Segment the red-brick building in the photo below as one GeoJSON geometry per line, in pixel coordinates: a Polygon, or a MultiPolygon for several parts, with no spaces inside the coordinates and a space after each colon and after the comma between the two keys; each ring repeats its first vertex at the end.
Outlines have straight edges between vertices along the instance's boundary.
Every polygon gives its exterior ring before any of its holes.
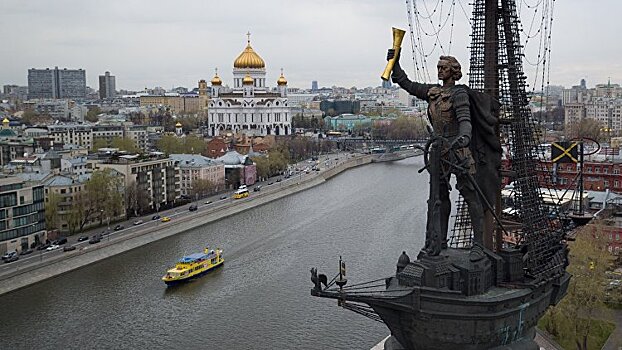
{"type": "Polygon", "coordinates": [[[207,143],[206,151],[203,155],[210,158],[215,159],[221,157],[227,153],[228,149],[228,145],[223,138],[216,137],[211,140],[207,143]]]}
{"type": "MultiPolygon", "coordinates": [[[[585,190],[603,191],[607,189],[614,192],[622,193],[622,163],[586,161],[583,167],[583,181],[585,190]]],[[[538,172],[539,179],[542,186],[547,186],[551,185],[555,188],[559,189],[563,189],[571,187],[576,188],[578,179],[577,176],[578,172],[576,163],[558,163],[556,171],[555,183],[552,183],[553,175],[553,163],[550,161],[543,161],[538,172]]]]}

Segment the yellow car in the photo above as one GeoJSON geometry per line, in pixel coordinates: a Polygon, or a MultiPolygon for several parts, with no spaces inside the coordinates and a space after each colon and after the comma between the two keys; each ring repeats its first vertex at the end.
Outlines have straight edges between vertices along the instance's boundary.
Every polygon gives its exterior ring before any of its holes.
{"type": "Polygon", "coordinates": [[[165,216],[161,218],[161,222],[169,222],[171,220],[170,217],[165,216]]]}

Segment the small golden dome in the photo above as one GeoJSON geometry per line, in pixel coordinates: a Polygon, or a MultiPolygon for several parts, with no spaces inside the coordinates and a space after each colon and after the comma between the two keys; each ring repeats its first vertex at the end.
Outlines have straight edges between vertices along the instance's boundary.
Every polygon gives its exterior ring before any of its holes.
{"type": "Polygon", "coordinates": [[[182,126],[183,125],[179,122],[177,122],[175,126],[177,127],[175,128],[181,128],[182,126]]]}
{"type": "Polygon", "coordinates": [[[211,83],[213,85],[222,85],[222,82],[219,76],[217,74],[212,78],[211,83]]]}
{"type": "Polygon", "coordinates": [[[254,81],[252,77],[247,73],[245,77],[243,79],[243,85],[250,85],[254,84],[254,81]]]}
{"type": "Polygon", "coordinates": [[[234,62],[234,68],[265,68],[265,64],[263,60],[253,49],[250,44],[250,33],[248,33],[249,36],[248,43],[244,51],[238,56],[234,62]]]}
{"type": "Polygon", "coordinates": [[[2,122],[4,124],[10,123],[9,119],[8,118],[4,118],[2,122]]]}
{"type": "Polygon", "coordinates": [[[283,85],[287,85],[287,81],[284,76],[282,71],[281,74],[277,81],[277,85],[281,86],[283,85]]]}

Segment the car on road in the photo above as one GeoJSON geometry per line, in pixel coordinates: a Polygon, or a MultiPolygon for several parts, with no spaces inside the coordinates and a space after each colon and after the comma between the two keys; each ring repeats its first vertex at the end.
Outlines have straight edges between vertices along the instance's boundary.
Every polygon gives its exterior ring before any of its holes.
{"type": "Polygon", "coordinates": [[[209,201],[204,202],[204,204],[207,204],[205,205],[210,204],[213,202],[211,201],[207,200],[209,201]]]}
{"type": "Polygon", "coordinates": [[[137,220],[133,222],[133,225],[139,225],[143,224],[143,221],[141,220],[137,220]]]}
{"type": "Polygon", "coordinates": [[[19,254],[20,255],[27,255],[33,253],[33,250],[31,249],[24,249],[26,250],[22,250],[19,254]]]}
{"type": "Polygon", "coordinates": [[[165,216],[161,218],[161,222],[169,222],[171,220],[170,217],[165,216]]]}
{"type": "Polygon", "coordinates": [[[17,256],[17,252],[15,251],[10,251],[12,252],[8,252],[2,256],[2,260],[6,260],[13,257],[13,256],[17,256]]]}
{"type": "Polygon", "coordinates": [[[53,242],[53,244],[60,245],[66,244],[67,242],[67,238],[65,237],[61,237],[59,238],[53,242]]]}
{"type": "Polygon", "coordinates": [[[46,251],[52,251],[60,248],[60,245],[56,244],[54,244],[52,245],[47,248],[46,247],[46,251]]]}
{"type": "Polygon", "coordinates": [[[198,210],[198,209],[197,205],[194,204],[189,206],[189,211],[194,211],[198,210]]]}
{"type": "Polygon", "coordinates": [[[256,185],[258,186],[255,186],[253,190],[254,192],[258,192],[261,191],[261,185],[256,185]]]}
{"type": "Polygon", "coordinates": [[[45,243],[47,244],[43,244],[37,247],[36,249],[39,250],[44,250],[48,248],[48,247],[52,245],[49,243],[45,243]]]}
{"type": "Polygon", "coordinates": [[[154,215],[153,217],[152,215],[152,220],[157,220],[161,218],[160,215],[154,215]]]}
{"type": "Polygon", "coordinates": [[[124,226],[119,224],[120,225],[116,225],[114,228],[114,231],[118,231],[124,229],[124,226]]]}
{"type": "Polygon", "coordinates": [[[68,245],[63,248],[63,251],[66,252],[76,250],[76,247],[72,245],[68,245]]]}
{"type": "Polygon", "coordinates": [[[6,259],[3,259],[5,263],[10,263],[18,260],[19,258],[20,257],[16,254],[6,259]]]}
{"type": "Polygon", "coordinates": [[[80,236],[77,241],[80,242],[85,241],[89,239],[88,236],[80,236]]]}
{"type": "Polygon", "coordinates": [[[220,197],[220,200],[224,200],[228,198],[226,197],[228,196],[224,195],[220,197]]]}
{"type": "Polygon", "coordinates": [[[100,242],[102,237],[98,234],[94,235],[93,235],[89,241],[89,244],[95,244],[100,242]]]}
{"type": "Polygon", "coordinates": [[[272,185],[274,183],[272,182],[268,182],[267,186],[268,185],[272,185]]]}

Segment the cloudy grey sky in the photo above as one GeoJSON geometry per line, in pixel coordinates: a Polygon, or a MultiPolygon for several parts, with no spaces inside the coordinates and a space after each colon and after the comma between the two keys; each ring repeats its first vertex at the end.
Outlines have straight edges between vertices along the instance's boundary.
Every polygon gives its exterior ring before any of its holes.
{"type": "MultiPolygon", "coordinates": [[[[282,67],[291,87],[309,88],[312,80],[317,80],[320,86],[377,86],[385,61],[386,49],[392,45],[391,26],[408,29],[406,6],[403,0],[200,0],[175,1],[164,0],[1,0],[0,5],[0,85],[13,84],[26,85],[28,68],[85,68],[87,73],[87,85],[97,88],[97,76],[107,71],[116,76],[117,88],[138,90],[148,87],[161,86],[168,89],[174,86],[194,87],[199,79],[211,79],[217,66],[225,84],[231,84],[233,62],[246,46],[246,32],[251,31],[251,44],[266,62],[268,80],[274,86],[282,67]]],[[[552,84],[575,85],[582,78],[586,78],[589,86],[608,81],[622,83],[622,47],[618,35],[622,0],[556,0],[550,80],[552,84]]],[[[458,3],[470,12],[469,0],[456,0],[456,10],[451,52],[466,66],[468,54],[468,22],[458,3]]],[[[518,0],[524,22],[530,23],[534,13],[526,6],[537,4],[540,0],[518,0]]],[[[405,38],[404,66],[411,72],[410,40],[405,38]]],[[[537,58],[537,44],[533,38],[527,49],[527,57],[535,62],[537,58]]],[[[439,0],[416,0],[421,10],[426,2],[430,11],[439,0]]],[[[430,51],[433,47],[434,38],[424,36],[421,44],[430,51]]],[[[526,65],[530,83],[535,80],[533,71],[526,65]]],[[[444,0],[446,10],[453,0],[444,0]]],[[[442,54],[437,47],[434,57],[442,54]]]]}

